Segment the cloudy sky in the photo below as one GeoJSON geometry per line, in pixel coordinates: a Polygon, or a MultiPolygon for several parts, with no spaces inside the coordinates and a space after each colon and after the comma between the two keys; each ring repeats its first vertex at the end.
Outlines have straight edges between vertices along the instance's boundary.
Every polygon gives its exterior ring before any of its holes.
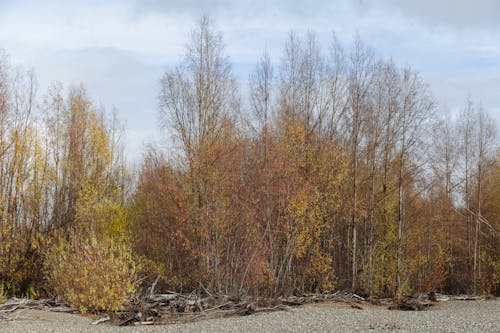
{"type": "Polygon", "coordinates": [[[139,158],[143,143],[160,138],[157,122],[157,97],[160,77],[167,68],[176,64],[181,56],[190,30],[201,15],[208,14],[223,33],[234,71],[241,78],[241,85],[246,85],[248,75],[263,51],[267,48],[273,60],[278,61],[287,35],[291,29],[301,34],[313,30],[325,46],[334,30],[342,42],[349,44],[356,32],[383,57],[392,57],[399,65],[412,65],[429,84],[441,108],[454,111],[461,109],[468,94],[482,103],[500,125],[500,0],[310,0],[306,1],[226,0],[197,1],[193,0],[134,0],[44,1],[0,0],[0,47],[8,52],[12,63],[33,66],[37,74],[41,95],[50,82],[58,80],[67,85],[83,82],[96,102],[110,109],[115,106],[126,124],[129,159],[139,158]]]}

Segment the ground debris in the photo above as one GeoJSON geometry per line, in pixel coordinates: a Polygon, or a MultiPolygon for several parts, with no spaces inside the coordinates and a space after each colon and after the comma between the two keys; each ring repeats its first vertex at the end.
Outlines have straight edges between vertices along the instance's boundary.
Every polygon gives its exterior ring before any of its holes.
{"type": "Polygon", "coordinates": [[[391,310],[417,311],[421,311],[427,308],[428,307],[432,306],[432,302],[430,301],[426,301],[413,298],[404,298],[404,299],[397,301],[393,304],[388,307],[391,310]]]}
{"type": "MultiPolygon", "coordinates": [[[[348,292],[337,292],[330,294],[300,294],[287,297],[272,298],[260,297],[254,297],[247,295],[208,292],[204,287],[189,293],[177,293],[173,292],[158,294],[150,292],[138,301],[131,310],[118,313],[115,322],[120,325],[160,324],[171,323],[182,323],[211,318],[234,316],[244,316],[261,312],[283,311],[298,306],[306,304],[331,301],[346,303],[357,309],[363,309],[358,303],[369,302],[361,296],[348,292]]],[[[151,290],[155,289],[153,284],[151,290]]]]}
{"type": "MultiPolygon", "coordinates": [[[[228,294],[211,292],[202,287],[190,293],[178,293],[174,292],[154,293],[155,283],[148,292],[131,303],[128,309],[116,312],[101,312],[101,316],[96,318],[91,324],[96,325],[107,322],[120,326],[133,325],[143,325],[190,322],[202,319],[233,316],[244,316],[262,312],[284,311],[294,307],[306,304],[331,301],[345,303],[356,309],[362,309],[359,303],[372,303],[363,297],[353,293],[340,291],[330,294],[298,293],[292,296],[275,298],[265,297],[255,297],[243,294],[228,294]]],[[[80,313],[79,309],[66,306],[64,303],[51,299],[43,299],[37,300],[13,298],[0,305],[0,320],[13,320],[18,318],[20,310],[26,309],[43,310],[70,313],[80,313]]]]}
{"type": "Polygon", "coordinates": [[[64,303],[51,299],[42,299],[36,300],[25,298],[22,299],[18,298],[10,298],[0,305],[0,320],[13,320],[18,319],[19,315],[22,310],[30,309],[39,310],[44,310],[56,312],[73,313],[80,313],[80,310],[76,308],[66,306],[64,303]]]}
{"type": "MultiPolygon", "coordinates": [[[[484,300],[489,298],[487,297],[464,295],[454,296],[435,293],[423,293],[397,301],[389,298],[381,299],[373,296],[365,297],[346,291],[339,291],[329,294],[300,293],[287,297],[272,298],[268,297],[255,297],[244,294],[229,294],[210,292],[203,287],[190,293],[178,293],[174,292],[158,293],[150,292],[155,288],[151,288],[149,292],[129,303],[129,307],[123,311],[113,312],[102,312],[91,324],[96,325],[107,323],[120,326],[183,323],[207,319],[234,316],[244,316],[256,313],[282,311],[295,307],[313,303],[328,302],[344,303],[351,308],[363,310],[365,305],[373,305],[384,306],[392,310],[408,310],[417,311],[424,310],[436,302],[459,300],[461,301],[484,300]]],[[[38,300],[11,298],[0,304],[0,321],[9,321],[17,319],[25,309],[41,310],[68,313],[82,313],[79,309],[70,307],[63,303],[53,299],[42,299],[38,300]]]]}
{"type": "Polygon", "coordinates": [[[102,316],[97,319],[90,324],[92,325],[97,325],[104,322],[108,321],[112,318],[108,315],[106,314],[102,316]]]}
{"type": "Polygon", "coordinates": [[[436,302],[443,302],[455,300],[474,301],[490,299],[489,296],[456,295],[448,295],[437,293],[432,291],[430,292],[417,294],[412,297],[406,297],[400,300],[395,300],[389,303],[388,309],[393,310],[416,311],[421,311],[426,309],[431,306],[436,302]]]}

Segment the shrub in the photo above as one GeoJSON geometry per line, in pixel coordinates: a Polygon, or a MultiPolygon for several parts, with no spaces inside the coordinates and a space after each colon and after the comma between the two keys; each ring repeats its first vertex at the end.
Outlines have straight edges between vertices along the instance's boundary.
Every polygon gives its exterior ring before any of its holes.
{"type": "Polygon", "coordinates": [[[47,256],[45,264],[47,281],[50,290],[73,306],[78,307],[84,312],[89,310],[96,311],[104,310],[117,311],[123,308],[127,301],[127,297],[135,293],[137,286],[137,272],[138,268],[134,260],[130,247],[125,242],[116,242],[110,239],[101,240],[92,235],[88,237],[77,236],[73,234],[66,240],[59,238],[51,248],[47,256]]]}
{"type": "Polygon", "coordinates": [[[8,222],[2,225],[0,220],[0,298],[3,293],[5,297],[10,296],[27,297],[34,298],[38,296],[37,290],[38,284],[42,276],[42,266],[40,258],[45,239],[42,234],[34,229],[27,226],[20,226],[15,229],[8,222]]]}

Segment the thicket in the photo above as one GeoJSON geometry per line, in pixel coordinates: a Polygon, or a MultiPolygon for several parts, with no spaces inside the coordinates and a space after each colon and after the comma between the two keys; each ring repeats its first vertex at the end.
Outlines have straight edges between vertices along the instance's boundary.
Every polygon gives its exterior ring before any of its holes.
{"type": "Polygon", "coordinates": [[[333,37],[327,51],[321,48],[312,32],[303,37],[291,32],[277,67],[265,53],[248,81],[248,103],[243,101],[219,32],[204,17],[193,30],[184,58],[162,76],[159,113],[163,131],[175,140],[170,150],[147,149],[136,172],[126,168],[122,139],[123,131],[115,117],[98,108],[81,86],[65,90],[56,83],[41,98],[37,98],[34,72],[10,66],[6,55],[0,56],[0,290],[7,295],[55,295],[85,310],[118,310],[139,290],[160,276],[159,288],[188,292],[202,284],[206,289],[269,296],[348,289],[365,294],[398,297],[418,291],[437,290],[454,293],[500,293],[500,151],[496,143],[494,122],[484,109],[467,98],[459,117],[447,118],[438,111],[428,86],[412,68],[400,68],[391,60],[381,59],[357,37],[349,48],[333,37]]]}

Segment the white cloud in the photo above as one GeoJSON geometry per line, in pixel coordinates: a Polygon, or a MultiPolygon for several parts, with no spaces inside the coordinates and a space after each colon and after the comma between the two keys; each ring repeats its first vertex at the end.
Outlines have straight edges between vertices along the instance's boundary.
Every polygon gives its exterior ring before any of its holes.
{"type": "Polygon", "coordinates": [[[159,80],[167,65],[175,64],[182,54],[190,30],[196,20],[204,13],[209,14],[224,34],[228,54],[235,65],[234,69],[242,78],[241,85],[247,84],[246,76],[266,47],[274,60],[279,60],[286,36],[291,28],[302,34],[309,30],[316,31],[318,39],[326,49],[333,29],[344,43],[349,43],[357,31],[381,55],[393,58],[398,64],[414,66],[429,82],[438,100],[452,108],[460,108],[467,93],[482,100],[486,108],[494,112],[500,124],[500,96],[497,92],[500,85],[500,22],[497,18],[500,8],[500,2],[495,0],[457,1],[338,0],[285,1],[217,0],[199,2],[195,0],[65,1],[24,1],[0,0],[0,47],[6,48],[14,62],[33,65],[37,71],[42,88],[53,80],[59,80],[66,84],[83,81],[94,98],[109,108],[114,105],[121,110],[120,115],[127,121],[129,150],[136,157],[143,140],[149,140],[152,132],[156,131],[156,98],[159,80]]]}
{"type": "Polygon", "coordinates": [[[415,0],[411,1],[391,0],[369,0],[368,3],[372,6],[390,7],[402,12],[405,17],[412,17],[420,21],[425,25],[438,26],[448,26],[460,30],[464,30],[471,29],[475,30],[486,29],[491,29],[500,30],[500,24],[499,16],[500,10],[500,2],[497,0],[477,0],[473,1],[463,0],[415,0]]]}
{"type": "Polygon", "coordinates": [[[24,45],[33,48],[67,49],[93,47],[110,47],[148,54],[163,54],[169,56],[176,56],[181,51],[184,44],[185,33],[191,25],[193,21],[181,15],[164,15],[160,13],[150,12],[139,17],[134,17],[131,5],[123,5],[113,2],[105,2],[89,5],[79,2],[60,1],[62,3],[48,2],[36,2],[28,7],[21,6],[12,6],[0,12],[0,41],[5,45],[24,45]]]}

